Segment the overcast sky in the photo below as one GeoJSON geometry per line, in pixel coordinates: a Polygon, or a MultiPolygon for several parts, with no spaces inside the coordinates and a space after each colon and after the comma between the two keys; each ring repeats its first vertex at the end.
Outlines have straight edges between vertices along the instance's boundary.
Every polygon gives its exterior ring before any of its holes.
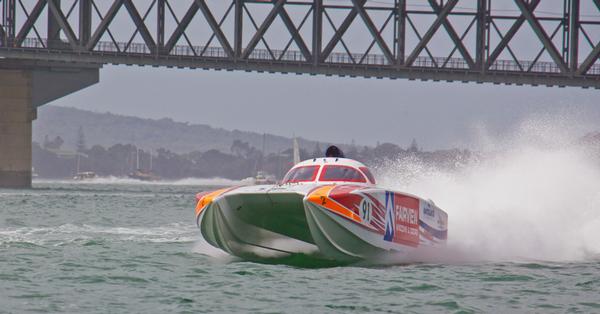
{"type": "MultiPolygon", "coordinates": [[[[414,138],[424,147],[430,149],[457,147],[471,148],[478,142],[482,129],[491,136],[501,136],[514,130],[522,121],[543,116],[565,119],[581,133],[600,130],[600,90],[575,88],[498,86],[490,84],[425,82],[402,80],[324,77],[323,76],[268,74],[119,66],[105,66],[101,71],[101,83],[53,103],[59,105],[76,107],[82,109],[151,118],[169,117],[175,120],[206,124],[216,127],[270,133],[287,136],[295,135],[320,141],[365,144],[373,145],[379,142],[390,142],[405,146],[414,138]]],[[[530,27],[523,26],[511,44],[521,60],[533,60],[541,45],[530,27]]],[[[358,23],[344,37],[350,45],[368,45],[371,40],[367,30],[358,23]]],[[[442,30],[428,46],[436,56],[446,56],[453,46],[442,30]]],[[[199,15],[190,23],[194,44],[204,44],[200,37],[212,34],[199,15]]],[[[560,16],[563,4],[545,0],[534,12],[541,16],[560,16]]],[[[130,35],[126,30],[131,21],[124,9],[113,23],[121,29],[117,33],[127,40],[130,35]]],[[[494,8],[505,14],[518,16],[519,12],[513,1],[493,1],[494,8]]],[[[600,18],[600,14],[591,1],[582,4],[587,19],[600,18]]],[[[267,39],[276,48],[277,38],[287,42],[289,33],[272,31],[267,39]]],[[[218,17],[226,8],[225,1],[208,1],[218,17]]],[[[434,16],[424,16],[416,24],[424,33],[434,16]]],[[[453,17],[452,23],[460,33],[470,23],[453,17]]],[[[189,5],[176,1],[175,9],[178,16],[183,16],[189,5]]],[[[586,28],[594,41],[600,41],[600,29],[586,28]]],[[[420,1],[410,0],[409,9],[427,9],[420,1]]],[[[261,5],[262,11],[252,11],[260,21],[270,7],[261,5]]],[[[462,1],[460,10],[470,10],[461,6],[475,6],[475,1],[462,1]]],[[[336,19],[343,19],[348,12],[329,13],[336,19]]],[[[246,26],[244,40],[249,40],[254,30],[246,26]]],[[[470,32],[465,40],[472,49],[474,32],[470,32]]],[[[504,33],[512,24],[497,22],[504,33]]],[[[417,44],[408,31],[407,46],[417,44]]],[[[285,29],[277,19],[272,29],[285,29]]],[[[108,10],[109,1],[100,3],[101,10],[108,10]]],[[[224,29],[230,33],[233,23],[225,23],[224,29]]],[[[371,12],[373,18],[378,24],[384,21],[371,12]]],[[[351,47],[352,52],[362,52],[361,47],[351,47]]],[[[303,15],[291,11],[295,20],[303,15]]],[[[155,19],[148,19],[147,23],[151,29],[155,19]]],[[[543,24],[549,32],[555,26],[543,24]]],[[[582,55],[592,48],[583,46],[582,55]]],[[[549,61],[549,56],[544,54],[541,60],[549,61]]],[[[501,55],[499,59],[510,59],[511,56],[501,55]]],[[[372,3],[392,3],[387,0],[372,3]]],[[[310,33],[310,28],[300,30],[310,33]]],[[[492,38],[493,44],[500,39],[492,38]]]]}
{"type": "Polygon", "coordinates": [[[206,124],[216,127],[270,133],[287,136],[295,135],[320,141],[365,144],[373,145],[379,142],[391,142],[406,147],[414,137],[424,148],[472,147],[477,142],[482,127],[493,136],[511,132],[521,121],[542,116],[567,117],[582,133],[600,130],[600,90],[575,88],[564,88],[500,86],[491,84],[426,82],[401,80],[323,77],[303,75],[259,74],[255,73],[114,66],[106,66],[101,72],[101,82],[95,86],[63,98],[52,104],[102,112],[106,112],[150,118],[168,117],[178,121],[206,124]]]}

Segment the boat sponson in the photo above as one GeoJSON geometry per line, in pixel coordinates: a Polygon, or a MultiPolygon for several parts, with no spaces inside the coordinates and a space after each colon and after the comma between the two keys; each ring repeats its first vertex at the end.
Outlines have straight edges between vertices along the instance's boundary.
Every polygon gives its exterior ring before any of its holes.
{"type": "MultiPolygon", "coordinates": [[[[290,212],[292,207],[287,204],[281,204],[281,199],[265,203],[257,200],[263,196],[255,194],[233,194],[216,198],[211,204],[206,207],[198,217],[198,222],[203,236],[208,243],[233,255],[246,258],[259,257],[279,257],[286,254],[300,253],[311,254],[318,252],[317,246],[301,239],[312,239],[305,217],[303,207],[290,212]],[[301,213],[302,219],[298,218],[297,212],[301,213]],[[284,211],[278,214],[272,212],[284,211]]],[[[290,195],[282,199],[291,200],[290,195]]],[[[294,194],[295,199],[301,196],[294,194]]],[[[302,202],[300,197],[300,207],[302,202]]]]}
{"type": "MultiPolygon", "coordinates": [[[[246,236],[240,235],[240,228],[236,228],[232,226],[232,222],[226,217],[217,204],[211,204],[199,218],[199,222],[202,234],[208,243],[215,247],[219,248],[232,255],[248,259],[271,257],[279,257],[286,256],[294,252],[286,251],[256,243],[256,238],[247,236],[249,232],[248,229],[253,226],[245,226],[242,233],[246,236]]],[[[273,237],[264,236],[264,232],[260,232],[263,234],[262,240],[273,237]]],[[[258,233],[255,229],[253,233],[258,233]]]]}
{"type": "Polygon", "coordinates": [[[349,229],[354,223],[324,208],[306,200],[305,204],[307,220],[312,236],[322,255],[328,258],[341,261],[352,261],[376,258],[388,251],[379,248],[362,239],[349,229]]]}
{"type": "Polygon", "coordinates": [[[235,213],[235,217],[247,224],[254,226],[262,230],[267,230],[288,237],[309,243],[314,243],[306,220],[306,216],[304,211],[303,200],[304,195],[297,193],[233,193],[235,194],[226,195],[218,199],[218,202],[223,208],[228,207],[231,213],[235,213]]]}

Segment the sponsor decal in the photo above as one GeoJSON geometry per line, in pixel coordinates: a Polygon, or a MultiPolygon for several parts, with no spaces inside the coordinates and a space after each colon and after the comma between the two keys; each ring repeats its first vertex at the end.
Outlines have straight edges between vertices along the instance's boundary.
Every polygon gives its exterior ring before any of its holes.
{"type": "Polygon", "coordinates": [[[421,221],[420,225],[422,228],[421,232],[424,236],[430,240],[434,241],[437,240],[446,240],[447,238],[447,230],[438,230],[432,227],[421,221]]]}
{"type": "Polygon", "coordinates": [[[384,240],[392,242],[394,238],[395,221],[394,206],[394,197],[392,192],[387,191],[385,192],[386,218],[384,240]]]}
{"type": "MultiPolygon", "coordinates": [[[[362,187],[349,185],[319,187],[310,193],[307,199],[312,202],[326,208],[367,228],[381,235],[385,241],[412,246],[418,246],[420,241],[419,222],[420,215],[427,217],[419,207],[420,200],[414,197],[383,190],[366,190],[362,187]]],[[[429,209],[435,211],[435,207],[429,209]]]]}
{"type": "Polygon", "coordinates": [[[402,195],[398,195],[392,192],[386,191],[386,225],[384,237],[384,240],[392,242],[414,246],[418,246],[419,242],[419,200],[414,198],[402,195]]]}
{"type": "Polygon", "coordinates": [[[424,215],[431,216],[429,217],[433,217],[435,216],[435,212],[433,208],[432,208],[430,203],[428,202],[424,202],[424,206],[423,211],[424,215]]]}
{"type": "Polygon", "coordinates": [[[442,230],[446,230],[447,228],[447,215],[443,214],[445,215],[440,214],[437,221],[438,227],[438,228],[442,230]]]}

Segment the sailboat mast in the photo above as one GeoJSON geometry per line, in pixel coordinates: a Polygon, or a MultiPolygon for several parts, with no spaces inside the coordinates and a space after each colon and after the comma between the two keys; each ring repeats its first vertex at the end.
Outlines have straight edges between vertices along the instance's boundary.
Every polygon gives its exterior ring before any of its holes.
{"type": "Polygon", "coordinates": [[[80,152],[77,152],[76,170],[77,175],[79,172],[80,174],[80,152]]]}
{"type": "Polygon", "coordinates": [[[299,145],[296,137],[294,137],[293,142],[293,161],[294,165],[298,164],[300,161],[299,145]]]}
{"type": "Polygon", "coordinates": [[[136,148],[136,169],[140,169],[140,161],[139,152],[139,148],[136,148]]]}

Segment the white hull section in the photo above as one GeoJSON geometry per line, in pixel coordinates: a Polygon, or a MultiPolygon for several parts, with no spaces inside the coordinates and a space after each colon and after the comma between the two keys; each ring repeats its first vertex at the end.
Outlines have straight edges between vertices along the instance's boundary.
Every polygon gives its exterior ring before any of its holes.
{"type": "Polygon", "coordinates": [[[374,235],[367,231],[361,230],[345,219],[319,206],[312,204],[306,204],[306,209],[308,224],[314,239],[322,253],[327,257],[343,261],[375,258],[385,252],[373,244],[374,235]]]}
{"type": "Polygon", "coordinates": [[[293,204],[301,204],[302,195],[297,193],[284,193],[271,197],[265,193],[255,193],[250,186],[247,192],[241,191],[237,193],[223,196],[216,199],[207,206],[197,218],[197,223],[203,236],[208,243],[233,255],[248,258],[271,258],[284,257],[294,253],[315,254],[320,250],[310,240],[310,235],[307,231],[307,227],[303,227],[301,222],[305,220],[303,208],[293,204]]]}
{"type": "Polygon", "coordinates": [[[414,248],[383,241],[381,235],[366,229],[320,206],[305,202],[308,223],[315,242],[321,251],[323,255],[336,260],[346,261],[363,260],[377,260],[385,258],[392,253],[399,254],[409,254],[414,248]]]}

